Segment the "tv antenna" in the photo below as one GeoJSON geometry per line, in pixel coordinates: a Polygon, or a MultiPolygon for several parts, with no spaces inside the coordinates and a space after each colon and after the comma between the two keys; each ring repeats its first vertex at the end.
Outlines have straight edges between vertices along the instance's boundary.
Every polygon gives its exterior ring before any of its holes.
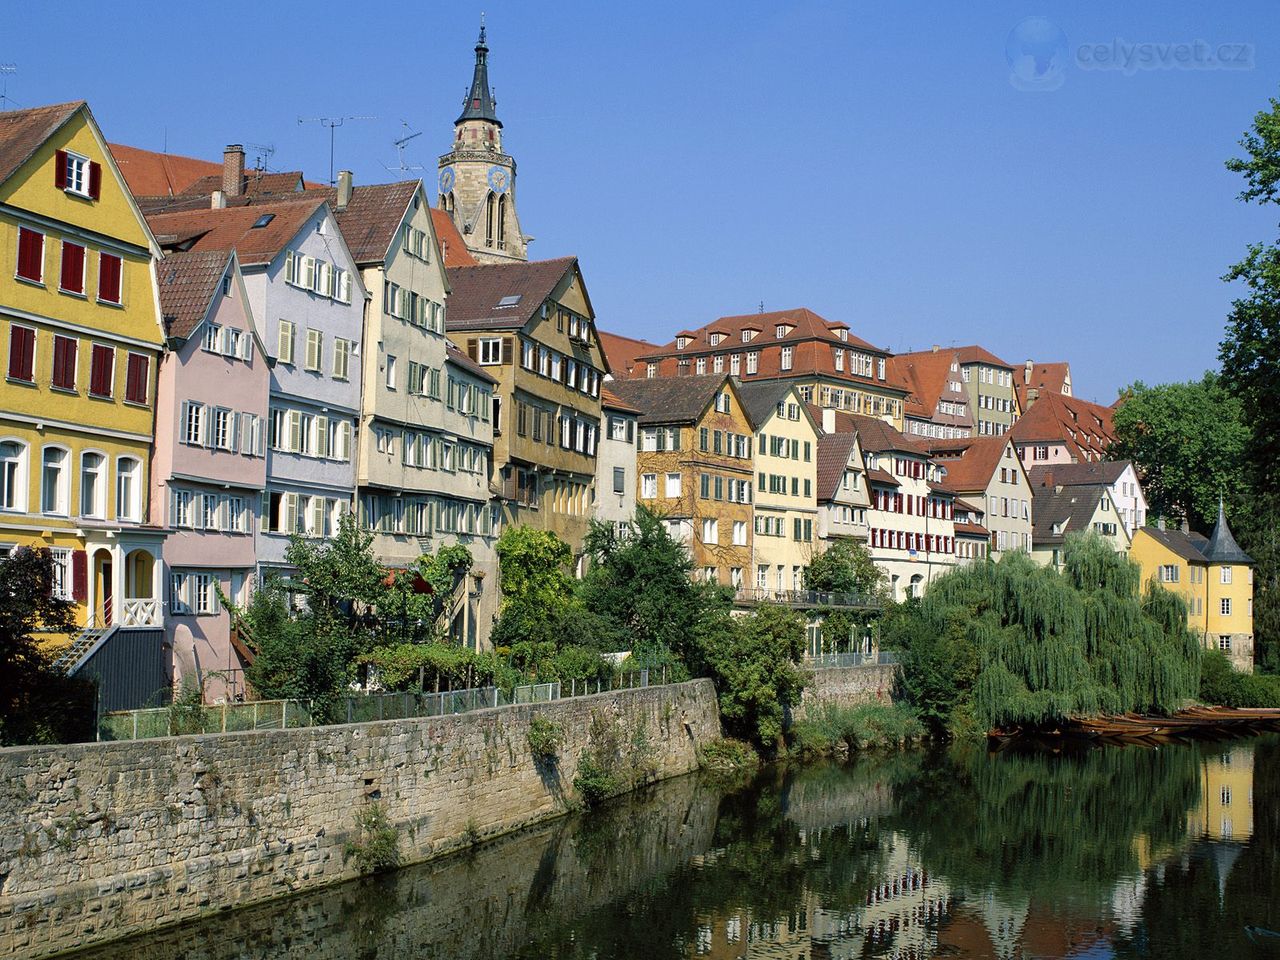
{"type": "Polygon", "coordinates": [[[404,154],[405,146],[408,142],[421,135],[423,131],[412,132],[409,124],[402,119],[401,123],[406,135],[392,142],[398,153],[398,165],[395,169],[384,164],[384,168],[391,172],[397,170],[402,173],[413,171],[419,171],[423,169],[422,165],[406,163],[404,154]]]}
{"type": "Polygon", "coordinates": [[[298,118],[298,124],[314,122],[320,123],[322,127],[328,128],[330,132],[330,168],[329,185],[335,185],[334,166],[334,136],[336,128],[342,126],[345,122],[350,121],[377,120],[377,117],[361,115],[359,116],[298,118]]]}
{"type": "Polygon", "coordinates": [[[0,63],[0,97],[0,110],[4,110],[8,109],[8,104],[12,103],[17,106],[16,102],[7,97],[7,85],[8,77],[17,73],[17,65],[13,63],[0,63]]]}
{"type": "Polygon", "coordinates": [[[265,171],[267,163],[276,152],[276,148],[274,144],[245,143],[245,145],[255,152],[254,169],[260,172],[265,171]]]}

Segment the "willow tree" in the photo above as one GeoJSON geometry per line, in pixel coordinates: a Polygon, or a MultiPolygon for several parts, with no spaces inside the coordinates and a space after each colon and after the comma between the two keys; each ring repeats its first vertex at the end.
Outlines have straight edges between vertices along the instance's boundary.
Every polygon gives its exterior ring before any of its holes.
{"type": "Polygon", "coordinates": [[[1022,554],[1006,554],[999,563],[963,567],[936,581],[922,600],[905,608],[886,628],[886,640],[902,649],[904,688],[931,721],[961,733],[999,727],[1048,725],[1076,716],[1138,711],[1168,713],[1197,694],[1201,651],[1195,636],[1187,629],[1183,601],[1153,584],[1144,593],[1138,567],[1094,534],[1067,538],[1062,570],[1038,566],[1022,554]]]}

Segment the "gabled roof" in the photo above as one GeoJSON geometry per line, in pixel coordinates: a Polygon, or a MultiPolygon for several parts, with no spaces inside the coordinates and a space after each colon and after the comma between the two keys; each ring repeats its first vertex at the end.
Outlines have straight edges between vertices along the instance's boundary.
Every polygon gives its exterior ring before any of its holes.
{"type": "MultiPolygon", "coordinates": [[[[984,436],[969,439],[961,455],[957,457],[938,458],[937,462],[946,469],[946,482],[948,487],[960,493],[972,493],[985,492],[993,476],[1004,461],[1004,452],[1010,445],[1008,438],[1001,436],[984,436]]],[[[1020,470],[1022,466],[1015,455],[1009,462],[1013,469],[1020,470]]]]}
{"type": "Polygon", "coordinates": [[[657,345],[647,341],[601,330],[597,330],[602,351],[606,356],[611,373],[615,379],[626,379],[640,374],[638,369],[641,365],[638,358],[660,348],[657,345]]]}
{"type": "Polygon", "coordinates": [[[962,365],[973,363],[981,363],[1013,370],[1013,366],[979,345],[970,345],[953,348],[962,365]]]}
{"type": "Polygon", "coordinates": [[[686,424],[696,422],[711,403],[716,393],[731,379],[725,375],[668,378],[636,379],[611,382],[610,389],[619,399],[640,411],[638,421],[641,425],[656,424],[686,424]]]}
{"type": "Polygon", "coordinates": [[[156,152],[121,144],[109,144],[111,151],[132,192],[138,197],[171,197],[182,193],[195,182],[203,177],[216,175],[219,179],[219,190],[222,167],[220,163],[185,156],[156,152]]]}
{"type": "Polygon", "coordinates": [[[79,110],[87,106],[84,100],[59,104],[4,112],[0,112],[0,183],[7,181],[39,148],[79,110]]]}
{"type": "Polygon", "coordinates": [[[1025,410],[1047,393],[1062,394],[1070,378],[1069,362],[1056,362],[1036,363],[1029,361],[1030,373],[1025,365],[1015,373],[1014,384],[1020,406],[1025,410]],[[1036,397],[1030,397],[1029,391],[1036,390],[1036,397]]]}
{"type": "Polygon", "coordinates": [[[576,257],[564,257],[550,260],[503,263],[490,263],[451,268],[447,272],[451,293],[448,303],[447,327],[450,331],[520,329],[531,319],[568,273],[577,268],[576,257]],[[501,299],[519,296],[518,302],[509,307],[498,306],[501,299]]]}
{"type": "Polygon", "coordinates": [[[499,382],[480,365],[468,357],[463,351],[450,341],[446,341],[447,361],[464,370],[476,377],[491,384],[495,384],[499,382]]]}
{"type": "Polygon", "coordinates": [[[951,365],[959,360],[953,351],[941,350],[900,354],[890,358],[887,364],[887,379],[899,384],[910,392],[903,406],[906,415],[940,422],[972,426],[974,420],[970,411],[964,416],[939,413],[938,406],[944,392],[950,392],[947,385],[952,376],[951,365]]]}
{"type": "MultiPolygon", "coordinates": [[[[881,419],[837,410],[833,411],[835,423],[834,434],[854,432],[858,434],[863,452],[878,452],[895,450],[928,457],[932,454],[924,444],[900,432],[890,424],[881,419]]],[[[821,432],[822,427],[823,409],[813,404],[807,404],[810,415],[821,432]]]]}
{"type": "MultiPolygon", "coordinates": [[[[1032,515],[1034,544],[1061,544],[1069,534],[1088,530],[1102,497],[1107,494],[1107,487],[1101,484],[1066,487],[1033,487],[1032,515]],[[1060,524],[1065,525],[1055,534],[1055,527],[1060,524]]],[[[1124,532],[1125,528],[1116,518],[1117,533],[1124,532]]]]}
{"type": "Polygon", "coordinates": [[[1070,486],[1100,483],[1110,485],[1116,483],[1128,468],[1132,466],[1131,461],[1089,461],[1074,463],[1033,466],[1028,473],[1033,486],[1070,486]]]}
{"type": "Polygon", "coordinates": [[[296,201],[175,213],[153,214],[146,219],[158,241],[167,249],[200,250],[220,250],[235,249],[243,266],[269,264],[287,247],[310,217],[327,202],[322,197],[308,196],[296,201]],[[263,227],[255,228],[254,224],[268,214],[273,218],[263,227]]]}
{"type": "MultiPolygon", "coordinates": [[[[1207,561],[1195,539],[1190,535],[1179,529],[1163,529],[1153,526],[1145,526],[1135,532],[1135,539],[1140,536],[1148,536],[1180,558],[1194,564],[1206,565],[1207,561]]],[[[1200,538],[1201,542],[1207,542],[1200,538]]]]}
{"type": "MultiPolygon", "coordinates": [[[[306,184],[301,171],[269,172],[264,170],[246,169],[242,182],[243,195],[251,197],[280,197],[303,192],[307,186],[320,187],[306,184]]],[[[202,177],[188,185],[183,191],[184,195],[209,197],[214,191],[222,190],[224,183],[220,165],[219,172],[202,177]]]]}
{"type": "Polygon", "coordinates": [[[1089,460],[1102,460],[1107,448],[1113,441],[1112,411],[1108,408],[1077,398],[1054,393],[1045,393],[1031,406],[1006,435],[1019,444],[1042,443],[1065,443],[1072,458],[1078,462],[1089,460]]]}
{"type": "Polygon", "coordinates": [[[477,261],[467,247],[452,218],[447,211],[437,208],[431,208],[431,214],[442,258],[446,268],[477,265],[477,261]]]}
{"type": "Polygon", "coordinates": [[[341,211],[336,210],[337,188],[325,187],[306,192],[327,199],[335,211],[335,217],[356,263],[363,265],[383,262],[394,243],[411,201],[421,184],[419,180],[353,187],[348,205],[341,211]]]}
{"type": "Polygon", "coordinates": [[[186,339],[197,329],[207,315],[212,301],[220,289],[220,282],[235,254],[231,249],[222,250],[174,251],[157,264],[157,281],[162,315],[166,322],[166,336],[186,339]]]}
{"type": "Polygon", "coordinates": [[[1253,564],[1253,559],[1239,547],[1232,534],[1226,520],[1223,505],[1220,499],[1218,519],[1213,530],[1203,550],[1206,560],[1213,563],[1228,564],[1253,564]]]}
{"type": "Polygon", "coordinates": [[[792,385],[784,380],[739,383],[739,394],[743,408],[755,431],[759,431],[763,425],[776,411],[777,405],[792,391],[792,385]]]}
{"type": "MultiPolygon", "coordinates": [[[[854,433],[838,433],[819,436],[817,447],[817,499],[821,501],[833,499],[840,489],[845,471],[849,468],[850,458],[858,447],[858,436],[854,433]]],[[[855,464],[854,469],[862,470],[862,464],[855,464]]]]}
{"type": "Polygon", "coordinates": [[[638,415],[642,412],[637,408],[628,404],[622,400],[606,386],[602,386],[601,391],[601,404],[603,409],[613,410],[634,415],[638,415]]]}
{"type": "Polygon", "coordinates": [[[851,334],[844,341],[831,329],[832,323],[806,307],[794,309],[743,315],[721,317],[697,329],[683,331],[678,335],[691,337],[692,341],[684,351],[677,351],[674,340],[654,350],[653,354],[669,355],[674,352],[682,355],[714,350],[708,340],[708,334],[714,332],[726,334],[726,340],[741,345],[741,331],[747,329],[760,331],[761,342],[784,342],[817,338],[837,345],[854,346],[883,356],[885,351],[851,334]],[[794,328],[781,339],[774,337],[774,327],[785,324],[794,328]]]}

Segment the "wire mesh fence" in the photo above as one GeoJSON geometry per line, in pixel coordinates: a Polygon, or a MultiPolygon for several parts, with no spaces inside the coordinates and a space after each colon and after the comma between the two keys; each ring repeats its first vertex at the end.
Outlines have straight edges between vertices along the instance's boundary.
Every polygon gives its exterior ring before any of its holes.
{"type": "Polygon", "coordinates": [[[884,665],[895,664],[899,661],[894,653],[887,651],[868,653],[857,652],[837,653],[831,653],[811,655],[806,658],[807,665],[816,668],[827,668],[872,665],[884,665]]]}
{"type": "Polygon", "coordinates": [[[311,701],[289,700],[271,700],[207,705],[176,704],[169,707],[105,713],[99,721],[98,735],[100,740],[133,740],[180,735],[218,733],[292,728],[310,726],[313,722],[311,701]]]}
{"type": "Polygon", "coordinates": [[[345,717],[345,723],[358,723],[397,719],[406,719],[446,715],[505,705],[510,702],[496,686],[451,691],[433,692],[402,692],[366,694],[346,698],[336,711],[338,717],[345,717]]]}

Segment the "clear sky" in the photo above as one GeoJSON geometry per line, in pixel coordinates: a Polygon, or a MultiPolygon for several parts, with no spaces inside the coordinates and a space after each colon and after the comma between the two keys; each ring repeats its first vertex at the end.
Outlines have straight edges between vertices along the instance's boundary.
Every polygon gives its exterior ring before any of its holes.
{"type": "Polygon", "coordinates": [[[658,340],[721,315],[805,305],[893,351],[978,341],[1009,361],[1070,359],[1078,394],[1109,402],[1125,382],[1192,378],[1212,366],[1232,292],[1219,278],[1250,241],[1274,237],[1276,216],[1237,203],[1238,179],[1222,167],[1255,113],[1280,93],[1280,20],[1274,0],[1157,3],[995,0],[979,3],[728,2],[724,3],[492,2],[124,3],[23,3],[0,38],[0,62],[18,67],[6,80],[8,97],[23,106],[86,97],[110,140],[218,160],[226,142],[274,145],[268,167],[328,178],[328,132],[298,117],[360,115],[337,131],[337,163],[365,183],[400,177],[394,139],[421,130],[403,154],[432,185],[468,83],[480,11],[487,12],[491,71],[508,150],[518,159],[518,208],[535,257],[578,254],[602,328],[658,340]]]}

